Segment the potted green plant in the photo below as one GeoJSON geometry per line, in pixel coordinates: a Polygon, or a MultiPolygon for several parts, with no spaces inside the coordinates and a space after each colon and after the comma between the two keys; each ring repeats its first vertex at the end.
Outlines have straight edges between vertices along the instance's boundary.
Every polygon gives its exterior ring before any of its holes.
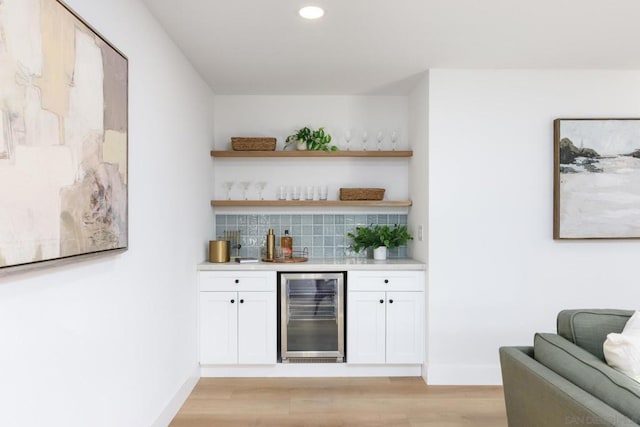
{"type": "Polygon", "coordinates": [[[308,127],[304,127],[295,131],[294,134],[287,136],[285,146],[286,147],[295,143],[297,150],[335,151],[339,150],[338,147],[334,145],[329,145],[332,139],[330,134],[326,133],[322,126],[318,130],[314,130],[308,127]]]}
{"type": "Polygon", "coordinates": [[[368,227],[356,227],[355,233],[348,232],[347,237],[353,240],[350,248],[357,252],[359,252],[364,249],[372,248],[374,259],[379,260],[383,260],[387,258],[387,249],[392,249],[406,244],[410,240],[414,238],[408,233],[408,229],[406,225],[399,226],[396,223],[392,229],[386,225],[372,225],[368,227]]]}

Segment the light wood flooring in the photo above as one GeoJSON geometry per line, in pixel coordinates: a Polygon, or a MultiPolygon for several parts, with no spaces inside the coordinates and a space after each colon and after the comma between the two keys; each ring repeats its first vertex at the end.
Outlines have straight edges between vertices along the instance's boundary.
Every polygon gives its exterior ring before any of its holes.
{"type": "Polygon", "coordinates": [[[201,379],[169,427],[272,426],[284,427],[291,426],[360,426],[375,427],[379,426],[496,427],[507,426],[502,386],[427,386],[421,378],[205,378],[201,379]]]}

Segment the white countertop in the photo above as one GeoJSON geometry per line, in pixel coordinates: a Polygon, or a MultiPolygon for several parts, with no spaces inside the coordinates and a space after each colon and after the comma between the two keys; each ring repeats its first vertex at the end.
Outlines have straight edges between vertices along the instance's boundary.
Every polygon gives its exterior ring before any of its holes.
{"type": "Polygon", "coordinates": [[[371,259],[357,258],[333,258],[327,259],[321,258],[311,259],[306,262],[296,263],[272,263],[268,262],[246,263],[229,262],[227,263],[217,263],[203,262],[197,266],[199,271],[236,271],[240,270],[247,271],[261,271],[337,271],[360,270],[426,270],[426,264],[422,262],[408,258],[398,259],[390,259],[383,261],[379,261],[371,259]]]}

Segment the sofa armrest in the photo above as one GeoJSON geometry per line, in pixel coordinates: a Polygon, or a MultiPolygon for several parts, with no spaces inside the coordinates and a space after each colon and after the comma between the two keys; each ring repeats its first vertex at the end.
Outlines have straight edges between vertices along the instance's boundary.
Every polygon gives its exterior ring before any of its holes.
{"type": "Polygon", "coordinates": [[[622,414],[552,371],[533,359],[533,347],[503,347],[499,350],[508,422],[510,427],[545,427],[579,425],[602,426],[636,426],[637,424],[622,414]]]}

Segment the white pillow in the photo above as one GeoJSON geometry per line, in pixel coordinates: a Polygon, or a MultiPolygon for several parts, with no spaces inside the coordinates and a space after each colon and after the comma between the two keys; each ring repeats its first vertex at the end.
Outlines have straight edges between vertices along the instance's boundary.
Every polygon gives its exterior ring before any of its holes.
{"type": "Polygon", "coordinates": [[[627,375],[635,380],[640,382],[640,312],[637,310],[629,320],[620,334],[616,333],[612,333],[608,334],[603,346],[604,355],[608,365],[627,375]]]}
{"type": "Polygon", "coordinates": [[[636,311],[631,317],[626,324],[621,334],[628,335],[640,335],[640,311],[636,311]]]}

